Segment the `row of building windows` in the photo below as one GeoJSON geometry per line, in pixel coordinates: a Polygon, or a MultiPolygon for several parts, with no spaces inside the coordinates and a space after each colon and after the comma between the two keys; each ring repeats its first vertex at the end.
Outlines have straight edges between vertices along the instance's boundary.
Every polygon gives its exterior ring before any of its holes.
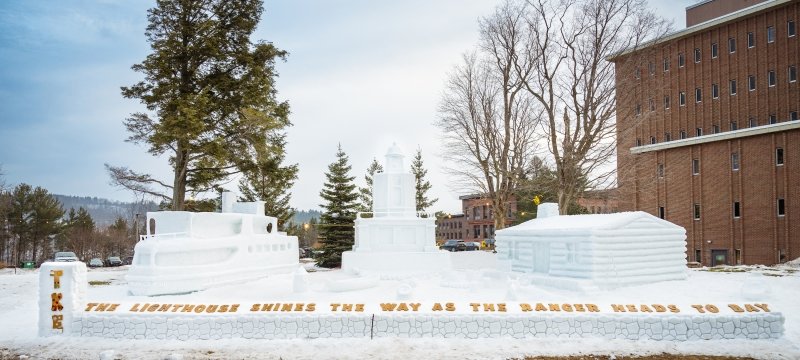
{"type": "MultiPolygon", "coordinates": [[[[776,39],[776,32],[774,26],[768,26],[766,29],[767,43],[774,43],[776,39]]],[[[787,36],[790,38],[796,36],[796,27],[793,20],[787,20],[787,36]]],[[[753,32],[747,32],[747,44],[748,48],[754,48],[756,45],[756,34],[753,32]]],[[[729,54],[734,54],[737,49],[735,36],[728,38],[728,50],[729,54]]],[[[719,54],[719,46],[715,41],[711,46],[710,50],[712,59],[718,58],[719,54]]],[[[694,48],[694,63],[700,63],[702,59],[702,50],[699,48],[694,48]]],[[[686,62],[684,54],[682,52],[678,54],[678,67],[683,68],[686,62]]],[[[670,58],[663,58],[663,71],[667,73],[670,69],[670,58]]],[[[655,64],[651,61],[648,65],[649,72],[651,76],[655,75],[655,64]]],[[[641,71],[637,66],[634,75],[637,79],[641,78],[641,71]]]]}
{"type": "Polygon", "coordinates": [[[462,228],[463,223],[461,222],[443,222],[439,224],[440,229],[441,228],[453,229],[456,228],[462,228]]]}
{"type": "MultiPolygon", "coordinates": [[[[780,217],[784,217],[786,214],[785,198],[777,198],[776,201],[776,216],[780,217]]],[[[742,216],[742,207],[740,201],[735,201],[732,206],[732,216],[735,220],[742,216]]],[[[701,220],[701,203],[693,203],[693,220],[701,220]]],[[[664,206],[659,206],[658,210],[658,214],[659,218],[666,219],[666,210],[664,206]]]]}
{"type": "MultiPolygon", "coordinates": [[[[778,146],[775,150],[775,166],[783,166],[785,162],[784,153],[784,149],[778,146]]],[[[735,152],[731,154],[731,167],[732,171],[736,171],[740,170],[739,154],[735,152]]],[[[700,159],[694,158],[696,159],[692,159],[692,175],[700,175],[700,159]]],[[[662,179],[665,175],[665,168],[663,163],[657,163],[657,177],[662,179]]]]}
{"type": "MultiPolygon", "coordinates": [[[[774,114],[770,114],[768,118],[768,124],[760,124],[757,118],[753,117],[750,117],[747,122],[747,126],[752,128],[763,125],[771,125],[777,123],[777,116],[774,114]]],[[[800,120],[799,115],[797,111],[791,111],[789,114],[789,120],[792,121],[800,120]]],[[[734,131],[739,129],[739,124],[735,121],[731,121],[729,124],[729,131],[734,131]]],[[[711,133],[714,134],[721,132],[721,127],[717,123],[711,126],[711,133]]],[[[672,137],[670,132],[664,132],[663,142],[667,142],[672,141],[672,137]]],[[[701,136],[704,134],[704,130],[701,126],[695,129],[695,136],[701,136]]],[[[686,139],[688,134],[687,134],[686,130],[681,129],[678,135],[680,139],[686,139]]],[[[658,140],[656,136],[649,136],[649,144],[657,144],[658,140]]],[[[642,146],[643,143],[640,137],[635,140],[635,146],[642,146]]]]}
{"type": "MultiPolygon", "coordinates": [[[[790,65],[787,70],[787,79],[788,83],[796,83],[798,78],[796,65],[790,65]]],[[[773,70],[767,71],[767,87],[775,87],[777,83],[777,73],[773,70]]],[[[736,78],[729,80],[729,94],[732,96],[737,95],[738,88],[736,78]]],[[[751,74],[748,78],[748,91],[755,91],[757,87],[757,77],[751,74]]],[[[719,85],[715,83],[711,85],[711,95],[712,99],[718,99],[720,95],[719,85]]],[[[683,90],[678,92],[679,106],[685,106],[687,101],[686,94],[683,90]]],[[[695,88],[695,102],[700,103],[703,99],[702,88],[695,88]]],[[[664,110],[671,109],[671,102],[670,95],[664,95],[664,110]]],[[[655,102],[653,98],[649,98],[649,109],[651,112],[656,110],[655,102]]],[[[636,104],[634,111],[636,116],[641,115],[642,111],[641,104],[636,104]]]]}

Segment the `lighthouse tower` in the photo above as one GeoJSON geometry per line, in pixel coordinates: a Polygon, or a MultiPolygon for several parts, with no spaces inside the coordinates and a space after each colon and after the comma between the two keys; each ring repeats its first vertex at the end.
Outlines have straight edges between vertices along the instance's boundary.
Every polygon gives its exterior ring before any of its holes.
{"type": "Polygon", "coordinates": [[[397,145],[393,144],[386,153],[385,160],[385,172],[374,175],[373,186],[373,209],[374,217],[393,217],[412,218],[417,216],[416,212],[414,175],[405,170],[404,165],[404,155],[397,145]]]}
{"type": "Polygon", "coordinates": [[[355,243],[352,251],[344,252],[342,256],[342,268],[346,270],[355,270],[379,274],[386,277],[394,277],[405,274],[428,273],[451,269],[449,253],[438,249],[435,242],[435,218],[431,215],[420,214],[416,212],[414,177],[405,167],[403,153],[397,145],[393,144],[388,150],[385,157],[384,172],[375,175],[373,182],[373,213],[360,213],[355,220],[355,243]]]}

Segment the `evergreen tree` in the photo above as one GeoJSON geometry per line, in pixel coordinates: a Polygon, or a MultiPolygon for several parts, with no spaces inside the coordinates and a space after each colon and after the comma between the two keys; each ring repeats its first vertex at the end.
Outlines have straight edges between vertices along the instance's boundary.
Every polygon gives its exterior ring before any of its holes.
{"type": "Polygon", "coordinates": [[[34,188],[26,184],[17,185],[10,195],[10,199],[8,213],[10,232],[17,242],[17,260],[32,260],[37,263],[46,256],[50,255],[45,245],[47,241],[58,234],[62,229],[61,219],[65,213],[59,201],[41,187],[34,188]]]}
{"type": "Polygon", "coordinates": [[[337,155],[337,160],[329,165],[325,183],[320,195],[326,203],[320,205],[324,210],[321,216],[320,233],[323,253],[317,260],[318,265],[324,267],[340,267],[342,252],[351,250],[354,243],[354,223],[357,207],[358,194],[356,190],[356,186],[353,182],[355,177],[349,176],[351,167],[348,163],[348,158],[339,144],[337,155]]]}
{"type": "Polygon", "coordinates": [[[239,189],[242,194],[242,201],[253,201],[260,200],[265,202],[265,214],[277,218],[280,231],[286,231],[288,223],[293,217],[296,210],[289,205],[291,195],[289,191],[297,178],[298,168],[297,164],[283,165],[285,154],[285,140],[283,135],[277,137],[273,142],[275,150],[263,159],[257,162],[256,166],[252,169],[243,173],[243,177],[239,183],[239,189]]]}
{"type": "Polygon", "coordinates": [[[373,211],[373,200],[372,196],[373,188],[373,181],[375,173],[379,173],[383,171],[383,167],[379,164],[375,158],[367,169],[365,177],[364,177],[366,186],[359,189],[360,211],[365,212],[369,212],[373,211]]]}
{"type": "Polygon", "coordinates": [[[97,226],[91,216],[85,208],[79,207],[78,212],[73,208],[70,209],[66,223],[64,234],[63,250],[69,249],[71,251],[75,252],[79,259],[86,261],[93,255],[95,255],[95,251],[92,251],[96,244],[94,244],[98,237],[95,231],[97,226]]]}
{"type": "Polygon", "coordinates": [[[184,210],[187,194],[198,194],[211,190],[230,176],[257,166],[257,162],[271,152],[270,135],[290,125],[288,118],[289,103],[277,101],[274,85],[276,59],[283,59],[287,54],[265,41],[252,42],[251,37],[256,29],[263,12],[262,0],[156,0],[156,6],[148,11],[148,24],[145,34],[152,50],[143,62],[134,65],[132,69],[145,75],[143,80],[129,87],[121,87],[124,98],[137,99],[146,106],[147,112],[133,113],[124,123],[130,135],[127,141],[148,145],[148,152],[155,156],[167,155],[173,174],[173,179],[163,181],[121,166],[106,166],[114,184],[136,192],[156,196],[169,203],[172,210],[184,210]]]}
{"type": "Polygon", "coordinates": [[[427,193],[431,189],[432,185],[425,178],[428,171],[424,168],[421,149],[418,149],[411,165],[411,170],[415,177],[416,201],[416,211],[424,211],[438,201],[438,199],[429,199],[427,193]]]}

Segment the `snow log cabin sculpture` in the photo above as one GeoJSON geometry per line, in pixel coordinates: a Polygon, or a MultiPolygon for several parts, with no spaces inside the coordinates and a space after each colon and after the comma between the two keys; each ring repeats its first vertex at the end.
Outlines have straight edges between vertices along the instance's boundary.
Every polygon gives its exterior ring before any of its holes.
{"type": "Polygon", "coordinates": [[[277,231],[277,218],[264,216],[264,202],[235,202],[235,194],[226,191],[222,197],[222,213],[174,211],[147,212],[147,235],[142,235],[135,247],[133,262],[127,276],[129,292],[133,295],[157,295],[187,293],[225,284],[247,281],[278,273],[292,273],[299,265],[298,238],[277,231]]]}
{"type": "Polygon", "coordinates": [[[500,266],[511,271],[529,273],[532,282],[542,285],[577,290],[610,289],[625,286],[671,280],[684,280],[687,276],[685,253],[686,249],[686,233],[684,228],[641,211],[609,214],[558,216],[557,204],[545,203],[539,206],[537,218],[496,232],[496,244],[500,266]]]}

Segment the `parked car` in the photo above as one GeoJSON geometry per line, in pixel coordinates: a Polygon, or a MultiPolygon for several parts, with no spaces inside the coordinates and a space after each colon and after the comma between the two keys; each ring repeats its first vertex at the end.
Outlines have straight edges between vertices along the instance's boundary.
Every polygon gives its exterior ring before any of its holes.
{"type": "Polygon", "coordinates": [[[113,257],[108,257],[106,261],[107,266],[119,266],[123,265],[122,261],[119,257],[111,256],[113,257]]]}
{"type": "Polygon", "coordinates": [[[480,244],[477,242],[466,242],[465,245],[466,245],[465,250],[467,251],[471,251],[480,250],[480,244]]]}
{"type": "Polygon", "coordinates": [[[453,252],[458,251],[465,251],[466,249],[466,245],[464,241],[462,240],[447,240],[440,248],[441,250],[445,250],[453,252]]]}
{"type": "Polygon", "coordinates": [[[71,262],[80,261],[77,257],[74,252],[56,252],[54,256],[54,261],[57,262],[71,262]]]}
{"type": "Polygon", "coordinates": [[[123,264],[126,265],[130,265],[132,264],[133,258],[132,256],[128,256],[128,257],[123,258],[123,264]]]}
{"type": "Polygon", "coordinates": [[[90,267],[103,267],[104,265],[102,259],[98,258],[93,258],[89,260],[88,265],[90,267]]]}

